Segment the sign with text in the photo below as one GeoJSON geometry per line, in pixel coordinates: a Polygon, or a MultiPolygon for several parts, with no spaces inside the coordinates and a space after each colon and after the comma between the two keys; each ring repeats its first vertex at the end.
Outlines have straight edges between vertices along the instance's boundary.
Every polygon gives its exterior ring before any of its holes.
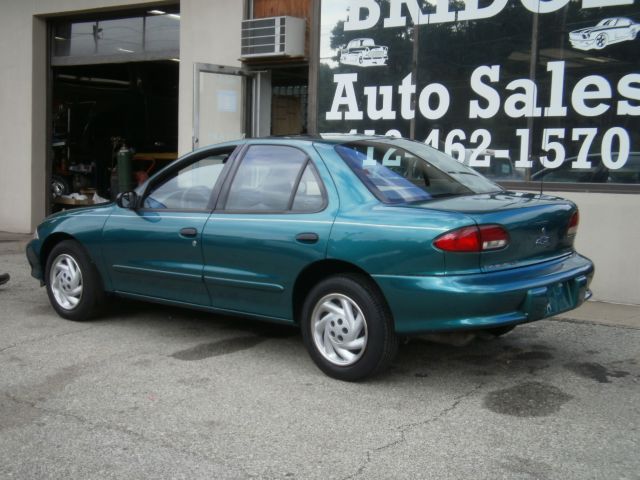
{"type": "Polygon", "coordinates": [[[475,0],[461,1],[439,0],[323,0],[318,124],[321,132],[351,132],[399,135],[416,139],[453,155],[456,159],[496,179],[610,183],[640,183],[640,10],[632,0],[475,0]]]}

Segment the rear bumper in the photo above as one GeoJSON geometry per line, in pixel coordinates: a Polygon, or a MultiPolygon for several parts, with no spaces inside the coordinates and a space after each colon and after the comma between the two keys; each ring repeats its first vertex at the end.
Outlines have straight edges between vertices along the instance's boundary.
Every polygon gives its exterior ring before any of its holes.
{"type": "Polygon", "coordinates": [[[399,276],[373,275],[382,290],[394,316],[396,332],[403,334],[414,334],[427,332],[483,329],[538,320],[576,308],[592,295],[588,288],[594,273],[593,262],[577,253],[563,258],[540,264],[497,272],[452,276],[399,276]]]}

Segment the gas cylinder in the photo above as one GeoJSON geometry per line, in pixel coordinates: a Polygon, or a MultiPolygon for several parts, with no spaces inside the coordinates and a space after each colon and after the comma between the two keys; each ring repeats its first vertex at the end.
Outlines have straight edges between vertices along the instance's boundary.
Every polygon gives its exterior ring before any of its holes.
{"type": "Polygon", "coordinates": [[[132,169],[132,163],[133,153],[124,142],[117,153],[117,164],[118,186],[118,192],[125,192],[129,191],[133,188],[132,169]]]}

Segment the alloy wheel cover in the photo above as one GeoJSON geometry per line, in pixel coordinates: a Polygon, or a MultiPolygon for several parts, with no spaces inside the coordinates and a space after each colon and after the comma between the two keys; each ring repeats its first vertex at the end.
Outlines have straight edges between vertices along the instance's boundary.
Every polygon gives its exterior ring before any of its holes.
{"type": "Polygon", "coordinates": [[[355,301],[343,294],[333,293],[321,298],[316,304],[311,316],[311,331],[315,347],[322,356],[331,363],[338,366],[350,366],[357,362],[363,355],[367,347],[368,333],[366,319],[362,311],[355,301]]]}
{"type": "Polygon", "coordinates": [[[67,254],[60,254],[52,263],[49,279],[50,288],[58,306],[65,310],[72,310],[77,307],[82,297],[83,291],[83,282],[81,269],[75,259],[71,256],[67,254]]]}

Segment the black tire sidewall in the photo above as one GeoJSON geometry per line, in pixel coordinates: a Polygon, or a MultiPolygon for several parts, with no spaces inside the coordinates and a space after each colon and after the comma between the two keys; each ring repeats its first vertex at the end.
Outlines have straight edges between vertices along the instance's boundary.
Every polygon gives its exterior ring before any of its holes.
{"type": "Polygon", "coordinates": [[[356,381],[372,375],[386,367],[395,354],[397,342],[390,313],[383,298],[369,279],[362,275],[341,275],[327,278],[316,285],[308,294],[302,310],[301,324],[303,340],[308,351],[315,364],[327,375],[334,378],[347,381],[356,381]],[[335,365],[328,361],[318,350],[313,339],[311,320],[312,313],[318,301],[329,294],[344,294],[358,305],[364,315],[367,327],[367,344],[361,358],[353,364],[348,366],[341,366],[335,365]]]}
{"type": "Polygon", "coordinates": [[[58,314],[62,317],[70,320],[79,321],[89,320],[96,314],[96,310],[99,305],[103,295],[100,279],[96,269],[90,258],[83,248],[78,242],[71,240],[64,240],[56,245],[48,255],[45,270],[45,278],[47,293],[51,304],[58,314]],[[57,302],[51,290],[50,279],[51,268],[55,259],[63,254],[68,255],[74,259],[81,271],[82,276],[83,290],[81,298],[77,306],[70,310],[62,308],[57,302]]]}

